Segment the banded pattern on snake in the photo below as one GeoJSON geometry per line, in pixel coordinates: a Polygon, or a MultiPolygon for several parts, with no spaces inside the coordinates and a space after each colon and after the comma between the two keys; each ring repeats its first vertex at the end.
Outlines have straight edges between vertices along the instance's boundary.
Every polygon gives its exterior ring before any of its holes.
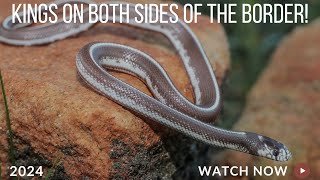
{"type": "MultiPolygon", "coordinates": [[[[76,58],[76,64],[79,74],[86,83],[96,91],[110,99],[132,111],[178,131],[195,139],[211,145],[227,148],[279,161],[286,161],[291,158],[291,154],[287,148],[281,143],[268,137],[249,132],[238,132],[219,128],[206,123],[216,119],[221,108],[221,101],[220,90],[216,78],[205,53],[199,41],[189,27],[183,22],[179,20],[177,23],[166,23],[168,24],[154,23],[150,24],[146,23],[138,24],[132,19],[137,15],[132,4],[129,5],[130,16],[130,21],[128,25],[161,33],[168,38],[180,56],[183,62],[191,82],[195,96],[195,103],[193,104],[182,95],[175,87],[163,68],[150,56],[136,49],[127,46],[111,43],[106,43],[100,42],[90,43],[82,48],[79,52],[76,58]],[[149,96],[111,75],[107,70],[112,70],[121,71],[135,76],[145,82],[155,98],[149,96]]],[[[11,15],[4,20],[0,29],[0,42],[12,45],[23,46],[47,44],[70,36],[86,30],[94,24],[88,23],[88,9],[84,13],[85,23],[75,23],[67,24],[61,21],[54,24],[46,24],[28,27],[32,24],[26,24],[12,23],[11,15]]],[[[87,4],[95,2],[87,0],[69,0],[65,1],[54,1],[60,7],[66,3],[82,3],[87,4]]],[[[170,14],[162,16],[165,20],[170,18],[170,14]]],[[[113,10],[109,9],[108,13],[112,16],[113,10]]]]}

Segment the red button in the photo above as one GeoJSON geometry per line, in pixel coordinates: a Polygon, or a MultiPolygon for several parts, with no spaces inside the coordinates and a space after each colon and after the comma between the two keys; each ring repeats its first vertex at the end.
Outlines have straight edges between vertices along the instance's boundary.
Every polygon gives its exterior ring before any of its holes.
{"type": "Polygon", "coordinates": [[[295,177],[300,178],[298,179],[303,179],[307,177],[308,177],[308,176],[310,173],[310,169],[308,165],[304,163],[297,163],[294,167],[294,173],[295,177]]]}

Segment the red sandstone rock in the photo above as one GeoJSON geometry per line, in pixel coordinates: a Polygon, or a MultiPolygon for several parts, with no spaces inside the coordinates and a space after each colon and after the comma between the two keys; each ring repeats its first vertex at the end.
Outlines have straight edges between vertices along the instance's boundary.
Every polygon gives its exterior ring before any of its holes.
{"type": "MultiPolygon", "coordinates": [[[[88,177],[96,179],[117,178],[142,178],[171,177],[177,168],[174,158],[181,156],[181,162],[189,155],[191,150],[187,148],[183,151],[170,150],[180,148],[176,140],[185,141],[181,136],[174,138],[177,148],[166,145],[166,137],[162,137],[162,128],[155,132],[146,122],[120,106],[86,87],[77,77],[75,62],[75,57],[80,48],[89,42],[98,41],[113,42],[128,45],[139,49],[154,57],[162,64],[180,91],[191,100],[192,98],[192,90],[182,64],[165,39],[152,33],[116,24],[100,24],[85,32],[80,34],[76,37],[64,39],[45,46],[17,47],[0,44],[0,67],[3,73],[10,111],[14,140],[18,150],[16,156],[18,165],[43,165],[46,171],[58,157],[62,157],[62,164],[55,173],[55,177],[81,179],[88,177]]],[[[216,23],[210,24],[209,18],[204,16],[199,18],[198,24],[189,24],[199,38],[204,47],[220,83],[229,67],[229,55],[227,41],[222,26],[216,23]]],[[[0,160],[3,176],[8,165],[5,116],[2,95],[0,101],[0,160]]],[[[0,20],[2,21],[11,12],[11,4],[20,1],[0,1],[0,20]]],[[[122,74],[116,74],[122,79],[149,94],[147,89],[138,79],[122,74]]],[[[31,2],[38,3],[42,1],[29,1],[25,3],[31,2]]],[[[196,159],[203,154],[192,157],[196,159]]],[[[191,145],[196,143],[192,141],[191,145]]],[[[172,134],[171,130],[168,134],[172,134]]]]}
{"type": "MultiPolygon", "coordinates": [[[[240,153],[226,151],[224,155],[219,157],[221,160],[221,164],[238,165],[269,165],[273,166],[288,165],[288,177],[271,177],[274,179],[293,179],[293,168],[294,164],[301,162],[307,163],[311,169],[311,175],[306,179],[319,179],[320,175],[320,131],[319,127],[320,107],[320,29],[320,21],[318,20],[309,25],[297,28],[288,37],[284,39],[272,57],[272,61],[259,80],[248,97],[247,106],[241,118],[234,128],[236,129],[257,132],[272,137],[281,141],[286,144],[291,151],[293,156],[292,160],[286,163],[281,163],[240,153]]],[[[255,179],[261,179],[260,177],[255,179]]]]}

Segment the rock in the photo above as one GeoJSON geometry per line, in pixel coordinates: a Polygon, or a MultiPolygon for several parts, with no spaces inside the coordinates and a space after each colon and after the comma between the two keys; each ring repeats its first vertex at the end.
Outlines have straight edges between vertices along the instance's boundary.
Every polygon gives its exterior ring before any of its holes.
{"type": "Polygon", "coordinates": [[[293,159],[286,163],[281,163],[240,153],[226,151],[220,156],[221,164],[238,165],[267,165],[288,166],[287,177],[270,177],[274,179],[293,179],[293,168],[295,164],[300,162],[308,164],[311,169],[311,173],[308,179],[318,179],[320,176],[320,131],[319,127],[320,107],[320,34],[320,20],[308,25],[296,29],[282,41],[272,58],[271,62],[254,87],[248,98],[247,105],[242,116],[235,126],[235,129],[257,132],[277,139],[286,144],[293,154],[293,159]]]}
{"type": "MultiPolygon", "coordinates": [[[[207,146],[203,145],[174,132],[145,121],[136,116],[129,111],[88,88],[78,79],[75,64],[75,57],[80,48],[90,42],[97,41],[114,42],[135,47],[155,57],[165,68],[179,90],[190,99],[192,99],[192,90],[182,64],[178,57],[163,37],[150,32],[117,24],[100,24],[75,37],[65,39],[43,46],[18,47],[0,44],[0,52],[1,58],[0,65],[5,83],[16,150],[15,155],[18,165],[26,165],[43,166],[46,173],[56,159],[61,158],[61,164],[57,167],[53,176],[57,178],[70,179],[96,179],[117,178],[134,179],[141,178],[146,179],[167,178],[184,174],[186,162],[204,162],[204,155],[207,151],[207,146]]],[[[189,24],[199,38],[204,47],[221,85],[221,83],[229,66],[229,54],[227,40],[222,26],[217,23],[209,24],[209,17],[201,16],[197,24],[189,24]]],[[[6,131],[5,114],[2,95],[0,101],[0,160],[3,177],[9,164],[6,131]]],[[[120,78],[145,92],[150,94],[145,86],[138,79],[122,74],[115,74],[120,78]]],[[[20,1],[0,2],[0,21],[10,14],[11,3],[16,3],[20,1]]],[[[150,1],[138,1],[144,3],[150,1]]]]}

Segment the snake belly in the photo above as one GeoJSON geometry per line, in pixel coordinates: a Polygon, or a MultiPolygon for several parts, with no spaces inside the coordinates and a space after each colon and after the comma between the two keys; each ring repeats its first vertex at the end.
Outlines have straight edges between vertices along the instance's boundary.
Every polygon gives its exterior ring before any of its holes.
{"type": "MultiPolygon", "coordinates": [[[[170,42],[182,60],[194,91],[195,103],[190,102],[176,88],[160,64],[150,56],[141,51],[128,46],[113,43],[97,42],[90,43],[82,48],[76,57],[76,66],[80,76],[91,88],[115,102],[140,115],[178,131],[184,134],[207,144],[231,149],[279,161],[288,161],[291,157],[291,152],[281,143],[268,137],[253,133],[225,130],[214,126],[208,123],[214,121],[217,117],[221,108],[221,101],[220,90],[214,73],[205,52],[200,43],[190,28],[180,20],[176,23],[136,23],[134,18],[139,16],[134,8],[134,4],[118,2],[107,2],[105,3],[129,4],[130,20],[127,25],[163,34],[170,42]],[[121,71],[136,76],[146,84],[155,98],[149,96],[110,74],[109,70],[121,71]]],[[[10,15],[4,20],[0,29],[0,42],[12,45],[20,46],[41,45],[51,43],[89,29],[93,24],[89,22],[89,9],[84,10],[85,23],[65,23],[61,21],[54,24],[47,24],[34,26],[30,24],[12,23],[13,19],[10,15]]],[[[64,1],[60,0],[53,2],[60,7],[67,3],[80,3],[89,4],[94,2],[87,0],[70,0],[64,1]]],[[[113,9],[109,8],[108,13],[111,18],[113,13],[117,14],[120,10],[119,8],[113,9]]],[[[173,17],[169,14],[165,14],[162,18],[166,21],[173,17]]],[[[151,14],[158,12],[149,10],[151,14]]],[[[22,17],[24,13],[18,13],[22,17]]]]}

